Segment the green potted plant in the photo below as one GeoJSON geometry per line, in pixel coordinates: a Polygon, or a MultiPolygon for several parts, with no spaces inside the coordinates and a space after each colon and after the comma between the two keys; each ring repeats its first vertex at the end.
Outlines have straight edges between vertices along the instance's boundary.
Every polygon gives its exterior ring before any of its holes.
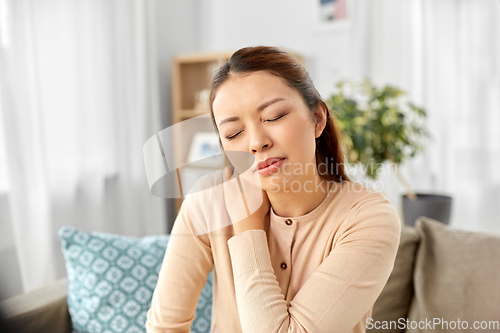
{"type": "Polygon", "coordinates": [[[413,226],[417,216],[427,216],[448,224],[451,208],[451,198],[447,196],[432,194],[415,193],[411,188],[399,170],[399,165],[409,160],[423,150],[423,141],[430,136],[425,124],[426,114],[425,110],[408,101],[406,92],[399,88],[389,85],[377,88],[368,77],[360,83],[342,81],[337,84],[337,91],[329,97],[326,101],[342,132],[345,145],[347,162],[360,164],[368,177],[373,180],[377,179],[384,164],[389,162],[399,180],[406,190],[406,195],[403,195],[403,209],[405,224],[413,226]]]}

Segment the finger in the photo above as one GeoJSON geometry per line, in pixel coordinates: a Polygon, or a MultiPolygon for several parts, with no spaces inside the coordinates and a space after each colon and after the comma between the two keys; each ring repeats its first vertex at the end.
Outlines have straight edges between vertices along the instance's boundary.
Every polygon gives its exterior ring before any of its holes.
{"type": "Polygon", "coordinates": [[[226,182],[225,182],[223,186],[224,192],[224,199],[225,207],[230,218],[232,224],[236,223],[248,217],[247,208],[248,207],[247,200],[241,191],[238,182],[238,178],[234,178],[226,182]]]}
{"type": "Polygon", "coordinates": [[[234,170],[235,170],[233,166],[227,166],[229,167],[225,167],[225,178],[224,180],[225,182],[231,179],[231,176],[232,178],[234,174],[234,170]]]}
{"type": "Polygon", "coordinates": [[[252,184],[257,187],[262,188],[261,178],[258,172],[256,172],[252,169],[251,168],[244,171],[244,172],[240,174],[240,179],[249,183],[252,184]]]}
{"type": "MultiPolygon", "coordinates": [[[[263,192],[261,186],[255,186],[255,184],[247,181],[244,177],[239,177],[243,192],[249,212],[249,214],[253,214],[260,209],[264,201],[263,192]]],[[[260,177],[259,180],[260,183],[260,177]]]]}
{"type": "Polygon", "coordinates": [[[190,194],[192,201],[197,201],[190,206],[190,214],[192,218],[195,233],[199,235],[222,229],[230,225],[241,221],[261,208],[265,192],[262,188],[247,181],[245,178],[239,177],[240,183],[238,183],[237,172],[232,168],[227,169],[232,172],[228,181],[218,181],[220,175],[221,179],[227,177],[226,170],[221,170],[210,177],[209,181],[204,183],[214,185],[208,187],[204,190],[190,194]]]}

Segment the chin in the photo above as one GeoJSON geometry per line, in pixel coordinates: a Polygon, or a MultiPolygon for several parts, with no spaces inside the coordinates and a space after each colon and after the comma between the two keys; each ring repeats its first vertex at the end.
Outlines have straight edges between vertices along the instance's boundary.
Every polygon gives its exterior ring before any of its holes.
{"type": "MultiPolygon", "coordinates": [[[[280,192],[283,186],[283,179],[287,176],[281,173],[280,174],[272,175],[266,177],[262,177],[261,181],[262,187],[263,190],[267,192],[274,193],[280,192]]],[[[288,178],[287,181],[289,181],[288,178]]]]}

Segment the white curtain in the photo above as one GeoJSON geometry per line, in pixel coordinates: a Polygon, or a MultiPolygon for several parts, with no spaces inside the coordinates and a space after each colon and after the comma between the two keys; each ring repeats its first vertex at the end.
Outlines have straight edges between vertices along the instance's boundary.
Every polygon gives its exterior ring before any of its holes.
{"type": "Polygon", "coordinates": [[[107,232],[139,237],[149,234],[158,234],[166,232],[165,201],[150,194],[146,179],[141,147],[149,137],[161,129],[158,99],[158,77],[155,43],[155,10],[153,1],[116,0],[112,1],[92,0],[0,0],[0,30],[0,95],[7,163],[9,218],[1,220],[0,224],[10,223],[24,291],[30,291],[66,274],[57,231],[63,225],[71,225],[91,231],[107,232]]]}
{"type": "MultiPolygon", "coordinates": [[[[498,0],[407,0],[356,0],[354,4],[353,49],[358,78],[369,76],[378,84],[395,84],[407,90],[412,100],[426,109],[428,113],[428,123],[433,139],[427,143],[424,153],[402,167],[402,171],[414,189],[423,193],[435,193],[451,195],[454,199],[450,224],[462,229],[500,233],[500,134],[500,28],[500,5],[498,0]]],[[[400,196],[405,189],[394,181],[394,175],[383,176],[387,194],[396,205],[400,206],[400,196]]]]}

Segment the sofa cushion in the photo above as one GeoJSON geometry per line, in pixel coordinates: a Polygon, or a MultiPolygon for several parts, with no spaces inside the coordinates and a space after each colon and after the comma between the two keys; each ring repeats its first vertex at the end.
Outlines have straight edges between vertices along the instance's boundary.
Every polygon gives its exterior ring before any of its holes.
{"type": "Polygon", "coordinates": [[[398,321],[400,317],[406,320],[413,295],[413,277],[414,261],[419,242],[419,237],[415,229],[404,225],[401,230],[400,242],[395,261],[393,270],[385,286],[373,307],[372,320],[371,325],[367,325],[367,332],[404,332],[404,326],[399,325],[398,321]]]}
{"type": "MultiPolygon", "coordinates": [[[[88,232],[71,227],[62,227],[59,231],[68,277],[68,306],[74,332],[146,332],[145,323],[153,292],[156,286],[159,272],[169,239],[169,235],[149,236],[140,239],[136,238],[95,232],[88,232]]],[[[200,295],[192,332],[204,333],[209,331],[212,301],[212,273],[210,273],[205,287],[200,295]]]]}
{"type": "Polygon", "coordinates": [[[408,332],[468,331],[495,332],[500,331],[499,323],[500,319],[500,265],[498,265],[500,254],[500,235],[489,234],[453,229],[440,222],[429,218],[422,217],[416,220],[416,229],[421,237],[421,243],[417,252],[414,279],[415,296],[410,309],[408,332]],[[479,329],[473,327],[475,321],[485,321],[481,325],[489,325],[487,321],[496,321],[497,326],[486,329],[479,329]],[[421,328],[416,327],[420,321],[428,325],[421,324],[421,328]],[[467,330],[457,329],[465,326],[469,326],[467,330]]]}

